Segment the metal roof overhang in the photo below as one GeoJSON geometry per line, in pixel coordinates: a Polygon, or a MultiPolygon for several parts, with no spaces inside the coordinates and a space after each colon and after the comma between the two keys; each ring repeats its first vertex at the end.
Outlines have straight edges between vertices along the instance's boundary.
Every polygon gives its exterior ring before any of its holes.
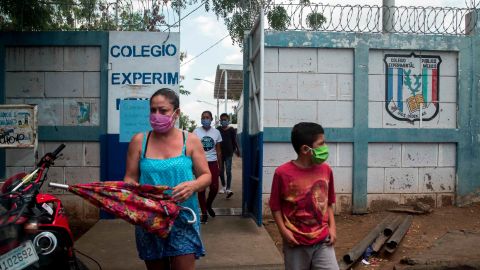
{"type": "Polygon", "coordinates": [[[225,74],[227,74],[227,99],[234,100],[239,100],[241,94],[243,89],[243,65],[227,64],[221,64],[217,66],[215,79],[214,94],[215,99],[225,99],[225,74]]]}

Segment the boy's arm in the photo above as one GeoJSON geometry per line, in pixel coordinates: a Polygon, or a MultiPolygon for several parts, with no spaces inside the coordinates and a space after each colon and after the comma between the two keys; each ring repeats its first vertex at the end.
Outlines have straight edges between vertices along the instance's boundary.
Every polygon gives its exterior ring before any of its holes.
{"type": "Polygon", "coordinates": [[[329,228],[330,240],[328,244],[330,245],[334,245],[336,241],[336,226],[334,216],[333,206],[331,205],[329,205],[327,209],[328,214],[329,218],[328,224],[329,228]]]}
{"type": "Polygon", "coordinates": [[[233,145],[234,151],[237,156],[240,156],[239,148],[236,138],[237,132],[236,134],[236,129],[232,128],[232,138],[233,136],[232,142],[233,140],[233,145]]]}
{"type": "Polygon", "coordinates": [[[291,231],[287,228],[286,227],[284,223],[283,218],[281,211],[273,211],[272,214],[277,225],[279,231],[282,237],[288,244],[292,246],[299,245],[299,244],[294,237],[292,231],[291,231]]]}

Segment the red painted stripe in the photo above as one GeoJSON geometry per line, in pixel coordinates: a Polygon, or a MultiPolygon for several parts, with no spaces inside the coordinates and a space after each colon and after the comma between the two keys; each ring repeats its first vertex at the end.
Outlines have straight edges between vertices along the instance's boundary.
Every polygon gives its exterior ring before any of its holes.
{"type": "Polygon", "coordinates": [[[437,89],[438,81],[438,69],[432,69],[432,101],[437,107],[438,101],[437,89]]]}

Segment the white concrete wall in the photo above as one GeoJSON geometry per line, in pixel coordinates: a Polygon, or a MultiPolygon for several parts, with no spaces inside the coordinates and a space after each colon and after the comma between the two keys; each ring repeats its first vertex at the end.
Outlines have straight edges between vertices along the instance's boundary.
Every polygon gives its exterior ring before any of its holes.
{"type": "Polygon", "coordinates": [[[265,48],[265,84],[264,127],[291,127],[298,122],[307,121],[320,123],[323,127],[353,127],[353,50],[345,49],[284,48],[265,48]]]}
{"type": "MultiPolygon", "coordinates": [[[[349,211],[351,207],[352,179],[352,167],[353,149],[351,143],[328,143],[329,149],[329,157],[327,161],[333,170],[334,176],[334,181],[337,203],[335,207],[336,212],[349,211]]],[[[271,190],[271,186],[275,169],[279,166],[291,160],[296,159],[297,156],[291,144],[289,143],[265,143],[264,146],[263,165],[264,163],[263,174],[264,213],[269,214],[270,210],[268,206],[268,201],[271,190]]]]}
{"type": "MultiPolygon", "coordinates": [[[[66,205],[69,216],[74,220],[97,219],[99,213],[98,209],[76,195],[56,189],[52,189],[48,187],[48,182],[55,182],[65,184],[73,184],[100,181],[100,144],[97,142],[65,142],[66,146],[62,152],[62,154],[48,172],[48,181],[42,187],[42,191],[57,195],[66,205]]],[[[36,162],[33,149],[6,149],[6,175],[11,176],[17,173],[31,171],[36,162]]],[[[41,158],[45,153],[50,152],[56,149],[60,142],[40,142],[38,145],[38,158],[41,158]]]]}
{"type": "MultiPolygon", "coordinates": [[[[410,54],[412,51],[380,50],[371,50],[369,54],[369,75],[368,79],[369,91],[369,128],[420,128],[420,121],[410,122],[395,120],[386,110],[385,105],[386,79],[384,58],[386,54],[410,54]]],[[[437,55],[441,57],[441,61],[439,73],[440,78],[439,83],[439,112],[436,117],[429,121],[422,121],[422,128],[457,128],[457,84],[458,54],[455,52],[446,52],[416,51],[415,55],[437,55]]]]}
{"type": "MultiPolygon", "coordinates": [[[[100,122],[100,47],[7,47],[6,52],[5,90],[7,104],[38,104],[39,126],[98,126],[100,122]],[[81,115],[81,109],[87,112],[81,115]]],[[[66,148],[62,151],[62,155],[48,173],[49,181],[70,184],[91,182],[100,180],[100,144],[96,142],[66,142],[66,148]]],[[[99,214],[98,209],[79,197],[62,191],[49,189],[47,183],[43,187],[44,191],[58,195],[65,205],[70,217],[74,220],[80,220],[97,219],[99,214]]],[[[19,172],[29,172],[35,164],[35,156],[32,149],[7,149],[6,154],[6,173],[7,177],[19,172]]],[[[61,142],[39,142],[38,149],[38,158],[42,157],[44,153],[53,151],[61,142]]]]}
{"type": "Polygon", "coordinates": [[[456,181],[456,145],[449,143],[370,143],[368,154],[368,181],[367,185],[368,199],[368,206],[374,209],[397,204],[409,204],[413,199],[422,201],[436,207],[452,204],[454,200],[456,181]]]}
{"type": "Polygon", "coordinates": [[[99,126],[100,82],[100,47],[6,47],[6,54],[5,91],[7,104],[38,104],[39,125],[48,126],[79,126],[99,126]],[[82,115],[81,110],[87,112],[82,115]]]}

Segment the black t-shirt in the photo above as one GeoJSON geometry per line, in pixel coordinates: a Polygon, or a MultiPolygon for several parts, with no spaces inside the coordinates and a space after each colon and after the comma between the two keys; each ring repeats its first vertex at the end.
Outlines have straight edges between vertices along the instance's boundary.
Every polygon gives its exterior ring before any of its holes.
{"type": "Polygon", "coordinates": [[[232,157],[235,150],[237,150],[236,137],[236,132],[235,128],[229,127],[225,130],[221,127],[217,127],[218,131],[219,130],[222,137],[221,148],[222,153],[222,157],[232,157]]]}

